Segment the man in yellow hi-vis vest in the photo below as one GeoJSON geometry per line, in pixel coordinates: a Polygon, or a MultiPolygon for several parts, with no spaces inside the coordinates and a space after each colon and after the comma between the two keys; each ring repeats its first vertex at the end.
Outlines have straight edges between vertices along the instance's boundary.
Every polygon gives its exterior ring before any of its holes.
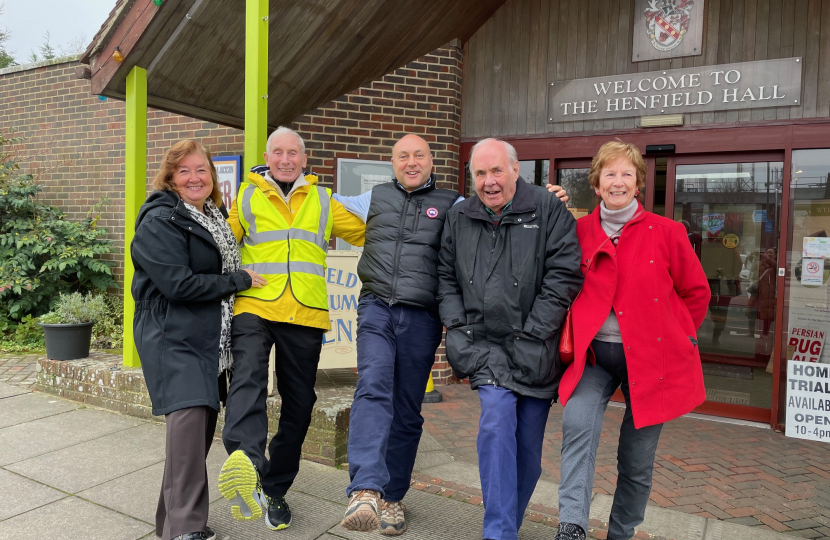
{"type": "Polygon", "coordinates": [[[363,246],[365,226],[362,220],[349,212],[331,196],[331,190],[317,186],[317,177],[302,173],[307,161],[304,140],[290,128],[280,127],[269,136],[265,156],[266,166],[254,167],[243,183],[229,211],[228,222],[241,245],[242,267],[256,271],[267,283],[237,296],[232,327],[233,375],[228,393],[223,441],[229,456],[220,473],[219,487],[223,496],[232,501],[232,515],[239,520],[259,519],[266,505],[266,525],[273,530],[288,528],[292,515],[284,498],[298,471],[302,445],[310,424],[312,411],[316,398],[314,388],[324,333],[330,329],[325,275],[327,247],[331,236],[335,235],[356,246],[363,246]],[[265,457],[268,427],[266,404],[269,356],[273,345],[276,351],[276,383],[282,401],[278,431],[268,445],[270,461],[265,457]]]}

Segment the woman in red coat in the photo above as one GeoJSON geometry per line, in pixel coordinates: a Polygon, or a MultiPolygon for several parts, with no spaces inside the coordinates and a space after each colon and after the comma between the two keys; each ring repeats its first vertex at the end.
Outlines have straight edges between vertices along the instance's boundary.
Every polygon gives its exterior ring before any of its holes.
{"type": "Polygon", "coordinates": [[[633,536],[635,526],[641,524],[651,488],[653,462],[662,423],[687,413],[706,399],[696,334],[706,314],[710,296],[709,284],[681,223],[644,211],[636,197],[643,188],[647,168],[636,146],[616,141],[604,144],[593,160],[588,181],[603,201],[593,213],[578,220],[577,231],[582,253],[583,289],[572,306],[575,357],[564,373],[558,390],[564,409],[561,472],[559,495],[560,524],[555,540],[583,540],[587,529],[597,447],[607,403],[619,386],[627,405],[620,431],[618,455],[618,480],[609,521],[608,540],[628,540],[633,536]]]}

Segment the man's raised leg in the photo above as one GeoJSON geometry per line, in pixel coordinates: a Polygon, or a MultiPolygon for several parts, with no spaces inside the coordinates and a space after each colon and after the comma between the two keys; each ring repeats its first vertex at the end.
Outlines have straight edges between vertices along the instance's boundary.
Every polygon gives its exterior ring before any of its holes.
{"type": "Polygon", "coordinates": [[[223,432],[223,443],[229,456],[222,468],[219,480],[219,488],[222,495],[232,503],[231,511],[234,518],[240,520],[255,520],[262,516],[260,501],[260,476],[267,468],[268,463],[265,457],[265,446],[267,439],[267,387],[269,354],[274,342],[267,321],[253,314],[244,313],[234,317],[232,325],[232,353],[234,358],[233,375],[228,393],[223,432]]]}

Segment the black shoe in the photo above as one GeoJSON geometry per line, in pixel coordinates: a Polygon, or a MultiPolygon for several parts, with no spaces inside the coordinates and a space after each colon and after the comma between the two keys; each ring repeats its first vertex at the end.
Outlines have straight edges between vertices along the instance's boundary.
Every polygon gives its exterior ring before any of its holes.
{"type": "Polygon", "coordinates": [[[172,539],[174,540],[207,540],[207,537],[204,532],[192,532],[194,533],[189,533],[177,536],[172,539]]]}
{"type": "Polygon", "coordinates": [[[288,505],[284,497],[278,497],[272,498],[265,495],[268,505],[266,515],[266,524],[270,530],[282,530],[288,528],[291,523],[291,513],[288,505]]]}
{"type": "Polygon", "coordinates": [[[217,538],[216,534],[210,527],[206,525],[205,528],[205,536],[206,540],[216,540],[217,538]]]}
{"type": "Polygon", "coordinates": [[[569,523],[561,523],[560,521],[554,540],[586,540],[586,534],[582,527],[578,525],[569,523]]]}

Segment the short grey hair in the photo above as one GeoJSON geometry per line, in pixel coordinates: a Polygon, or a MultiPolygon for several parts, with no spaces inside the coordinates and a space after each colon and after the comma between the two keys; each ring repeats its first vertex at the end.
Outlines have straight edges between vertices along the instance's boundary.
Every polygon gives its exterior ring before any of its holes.
{"type": "Polygon", "coordinates": [[[280,126],[275,130],[271,133],[267,140],[266,147],[266,152],[270,152],[271,145],[272,139],[281,135],[290,134],[296,137],[298,140],[302,155],[306,153],[304,141],[302,137],[295,131],[289,128],[284,126],[280,126]]]}
{"type": "Polygon", "coordinates": [[[472,147],[469,158],[468,167],[471,176],[474,175],[473,168],[473,159],[476,152],[484,143],[495,141],[501,143],[504,147],[507,154],[508,160],[511,167],[518,161],[517,153],[514,147],[508,142],[495,138],[488,138],[480,141],[472,147]]]}

